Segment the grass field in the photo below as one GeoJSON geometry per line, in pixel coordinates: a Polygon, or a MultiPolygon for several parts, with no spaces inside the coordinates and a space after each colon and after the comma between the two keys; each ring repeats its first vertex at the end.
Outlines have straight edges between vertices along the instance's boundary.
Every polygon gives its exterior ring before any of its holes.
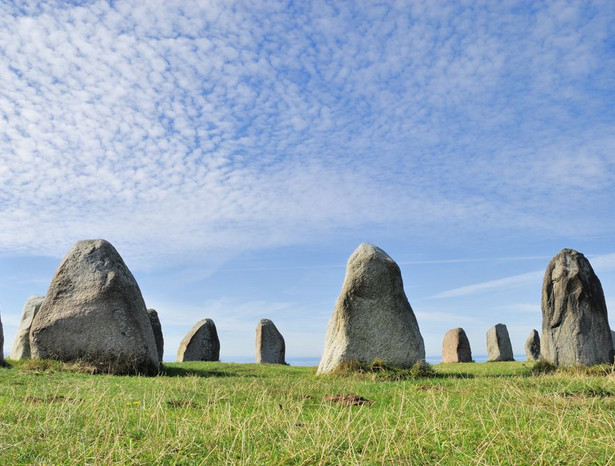
{"type": "Polygon", "coordinates": [[[531,376],[531,363],[435,364],[435,376],[396,381],[369,374],[350,376],[315,376],[315,368],[223,363],[187,363],[166,365],[166,375],[149,378],[83,374],[66,370],[62,364],[20,361],[0,370],[0,464],[55,463],[314,464],[497,464],[607,464],[615,461],[615,376],[611,370],[571,370],[531,376]]]}

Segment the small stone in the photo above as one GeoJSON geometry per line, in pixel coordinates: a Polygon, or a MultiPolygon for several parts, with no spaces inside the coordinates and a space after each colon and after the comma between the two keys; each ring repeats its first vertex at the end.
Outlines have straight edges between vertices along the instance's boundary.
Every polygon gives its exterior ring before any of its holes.
{"type": "Polygon", "coordinates": [[[182,340],[177,352],[177,362],[194,361],[219,361],[220,343],[215,324],[212,319],[205,319],[197,322],[182,340]]]}
{"type": "Polygon", "coordinates": [[[378,358],[391,366],[410,369],[416,362],[425,360],[424,342],[420,332],[416,318],[404,291],[401,271],[393,259],[381,249],[369,243],[362,243],[349,258],[344,283],[328,325],[325,346],[317,373],[321,374],[335,370],[341,363],[356,361],[368,365],[378,358]]]}
{"type": "Polygon", "coordinates": [[[446,332],[443,340],[442,353],[442,363],[459,362],[472,362],[472,355],[469,341],[465,332],[462,328],[455,328],[446,332]]]}
{"type": "Polygon", "coordinates": [[[258,324],[256,330],[256,357],[257,363],[282,364],[286,364],[285,359],[285,342],[283,337],[273,322],[268,319],[261,319],[258,324]]]}
{"type": "Polygon", "coordinates": [[[526,356],[528,361],[536,361],[540,359],[540,339],[539,334],[537,330],[533,329],[530,333],[528,338],[525,343],[525,348],[526,356]]]}
{"type": "Polygon", "coordinates": [[[31,358],[46,358],[69,362],[82,362],[91,364],[100,372],[120,374],[153,374],[158,372],[158,358],[154,336],[141,292],[132,274],[114,247],[105,240],[88,240],[77,242],[58,267],[39,310],[32,322],[30,333],[31,358]]]}
{"type": "Polygon", "coordinates": [[[4,336],[2,322],[0,317],[0,365],[4,365],[4,336]]]}
{"type": "Polygon", "coordinates": [[[514,361],[513,353],[508,331],[506,325],[499,323],[489,329],[486,336],[487,342],[488,361],[514,361]]]}
{"type": "Polygon", "coordinates": [[[147,309],[148,316],[151,324],[155,339],[156,346],[157,350],[159,363],[162,363],[164,350],[164,341],[161,324],[159,318],[157,311],[153,309],[147,309]]]}
{"type": "Polygon", "coordinates": [[[10,358],[14,360],[23,359],[29,359],[31,356],[29,336],[33,319],[38,312],[45,296],[33,296],[28,298],[23,308],[21,317],[16,336],[13,343],[10,355],[10,358]]]}
{"type": "Polygon", "coordinates": [[[551,260],[546,269],[542,289],[542,325],[541,358],[553,364],[570,366],[579,365],[612,364],[614,354],[613,343],[604,294],[601,284],[590,263],[581,253],[570,249],[564,249],[551,260]]]}

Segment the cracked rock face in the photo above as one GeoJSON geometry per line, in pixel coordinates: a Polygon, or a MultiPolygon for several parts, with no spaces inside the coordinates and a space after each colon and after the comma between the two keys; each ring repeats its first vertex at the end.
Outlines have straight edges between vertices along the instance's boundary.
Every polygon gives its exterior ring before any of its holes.
{"type": "Polygon", "coordinates": [[[570,249],[564,249],[553,258],[548,265],[544,276],[542,292],[542,325],[541,356],[545,361],[558,365],[592,365],[613,362],[613,345],[604,295],[602,287],[589,262],[581,253],[570,249]]]}
{"type": "Polygon", "coordinates": [[[215,324],[212,319],[204,319],[197,322],[180,343],[177,353],[177,362],[192,361],[219,361],[220,343],[215,324]]]}
{"type": "Polygon", "coordinates": [[[410,367],[418,361],[423,361],[425,357],[424,343],[416,318],[405,294],[400,269],[393,259],[381,249],[369,243],[362,243],[349,258],[344,283],[328,325],[324,352],[318,368],[318,373],[325,373],[333,370],[345,361],[357,361],[368,364],[379,358],[389,365],[404,368],[410,367]]]}
{"type": "Polygon", "coordinates": [[[94,365],[100,372],[119,373],[155,373],[158,367],[158,357],[154,335],[141,292],[133,276],[114,247],[105,240],[87,240],[77,242],[56,270],[48,291],[34,319],[30,331],[30,345],[32,358],[46,358],[69,362],[80,360],[94,365]]]}

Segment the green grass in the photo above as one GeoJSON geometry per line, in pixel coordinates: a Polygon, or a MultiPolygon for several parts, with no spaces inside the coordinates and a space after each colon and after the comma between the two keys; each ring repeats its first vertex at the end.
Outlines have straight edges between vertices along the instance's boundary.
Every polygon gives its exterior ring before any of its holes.
{"type": "Polygon", "coordinates": [[[19,361],[0,369],[0,464],[38,463],[229,464],[503,464],[605,464],[615,461],[615,375],[610,367],[585,370],[560,370],[534,375],[531,363],[438,364],[422,375],[386,378],[386,367],[377,378],[365,375],[315,376],[315,368],[246,364],[204,363],[167,364],[164,375],[151,378],[86,374],[60,363],[19,361]]]}

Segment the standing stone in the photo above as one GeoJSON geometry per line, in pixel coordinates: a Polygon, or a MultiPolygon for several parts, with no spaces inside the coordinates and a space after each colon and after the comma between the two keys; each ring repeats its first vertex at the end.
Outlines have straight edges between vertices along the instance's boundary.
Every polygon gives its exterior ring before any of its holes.
{"type": "Polygon", "coordinates": [[[604,363],[612,364],[614,352],[603,289],[588,260],[579,252],[569,249],[564,249],[553,258],[548,265],[544,276],[542,292],[542,329],[541,356],[545,361],[558,365],[591,365],[604,363]]]}
{"type": "Polygon", "coordinates": [[[28,298],[24,306],[16,336],[13,343],[10,355],[10,358],[14,360],[23,359],[28,359],[31,357],[29,336],[33,319],[38,312],[45,296],[33,296],[28,298]]]}
{"type": "Polygon", "coordinates": [[[528,361],[536,361],[540,359],[540,339],[539,334],[537,330],[533,329],[525,343],[525,348],[526,356],[528,361]]]}
{"type": "Polygon", "coordinates": [[[153,309],[147,309],[148,316],[151,324],[154,335],[158,357],[159,363],[162,363],[164,350],[164,341],[161,324],[159,318],[158,313],[153,309]]]}
{"type": "Polygon", "coordinates": [[[4,360],[4,336],[2,322],[0,317],[0,365],[4,365],[5,361],[4,360]]]}
{"type": "Polygon", "coordinates": [[[611,335],[613,343],[613,347],[615,351],[615,331],[611,330],[611,335]]]}
{"type": "Polygon", "coordinates": [[[317,373],[328,373],[346,361],[356,361],[369,364],[377,358],[392,366],[408,368],[417,362],[425,359],[424,343],[413,311],[404,292],[401,272],[396,262],[381,249],[369,243],[362,243],[349,258],[344,283],[328,325],[324,351],[317,373]]]}
{"type": "Polygon", "coordinates": [[[499,323],[489,329],[486,336],[487,344],[488,361],[514,361],[513,353],[508,331],[506,325],[499,323]]]}
{"type": "Polygon", "coordinates": [[[219,361],[220,344],[215,324],[212,319],[205,319],[197,322],[182,340],[177,352],[177,362],[194,361],[219,361]]]}
{"type": "Polygon", "coordinates": [[[80,361],[94,365],[99,372],[122,374],[139,373],[147,374],[156,373],[158,366],[158,358],[153,331],[139,287],[133,276],[114,247],[105,240],[87,240],[77,242],[64,259],[54,274],[48,291],[32,323],[30,334],[31,354],[33,358],[48,358],[67,362],[80,361]]]}
{"type": "Polygon", "coordinates": [[[444,336],[442,350],[442,363],[459,362],[472,362],[472,355],[469,341],[465,332],[462,328],[455,328],[446,332],[444,336]]]}
{"type": "Polygon", "coordinates": [[[256,330],[256,357],[257,363],[282,364],[286,364],[285,359],[285,342],[283,337],[273,322],[268,319],[261,319],[258,324],[256,330]]]}

